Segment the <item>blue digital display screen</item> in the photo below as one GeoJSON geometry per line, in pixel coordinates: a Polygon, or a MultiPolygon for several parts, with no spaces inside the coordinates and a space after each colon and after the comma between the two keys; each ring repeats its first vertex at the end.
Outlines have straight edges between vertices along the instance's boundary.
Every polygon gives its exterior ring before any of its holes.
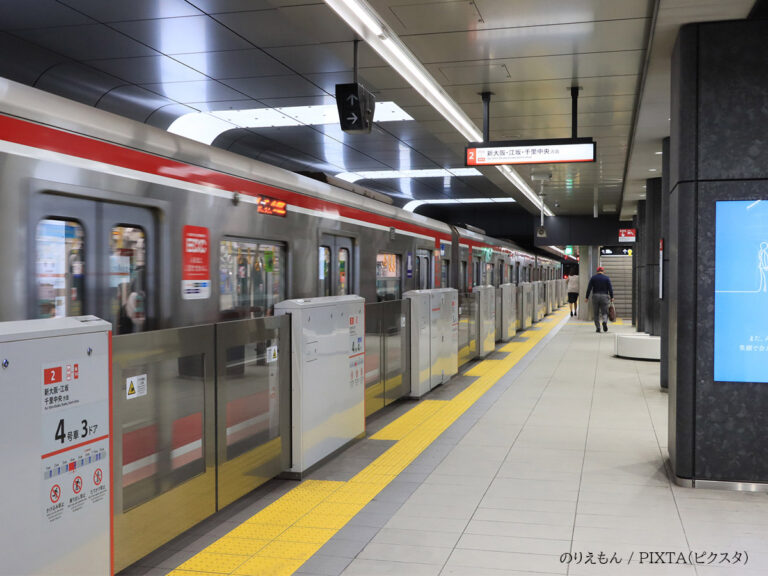
{"type": "Polygon", "coordinates": [[[736,382],[768,382],[768,201],[717,201],[716,206],[715,249],[715,325],[714,348],[714,380],[736,382]]]}

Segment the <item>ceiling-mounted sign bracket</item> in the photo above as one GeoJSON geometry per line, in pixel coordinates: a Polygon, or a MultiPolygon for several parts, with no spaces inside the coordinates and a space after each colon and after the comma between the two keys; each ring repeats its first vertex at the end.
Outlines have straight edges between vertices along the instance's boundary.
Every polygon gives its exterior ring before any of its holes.
{"type": "Polygon", "coordinates": [[[371,132],[375,107],[375,97],[358,82],[358,39],[353,42],[354,59],[353,68],[353,83],[347,84],[337,84],[335,88],[336,100],[341,130],[351,134],[366,134],[371,132]]]}
{"type": "Polygon", "coordinates": [[[578,96],[579,92],[582,88],[578,86],[571,86],[570,90],[572,102],[572,131],[571,138],[576,141],[577,137],[577,133],[578,123],[577,117],[578,111],[578,96]]]}
{"type": "Polygon", "coordinates": [[[487,144],[490,140],[489,135],[490,126],[489,128],[490,120],[490,102],[492,94],[491,92],[486,91],[481,93],[483,104],[483,142],[487,144]]]}

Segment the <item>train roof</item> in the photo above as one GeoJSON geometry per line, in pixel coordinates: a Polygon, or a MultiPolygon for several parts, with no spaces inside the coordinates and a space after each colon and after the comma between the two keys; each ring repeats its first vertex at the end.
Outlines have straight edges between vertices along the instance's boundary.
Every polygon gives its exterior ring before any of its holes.
{"type": "Polygon", "coordinates": [[[154,155],[242,178],[277,188],[289,190],[322,200],[353,207],[401,221],[423,226],[450,236],[451,228],[443,222],[409,212],[357,193],[347,191],[318,180],[279,168],[239,154],[207,145],[127,118],[5,79],[0,77],[0,113],[154,155]]]}

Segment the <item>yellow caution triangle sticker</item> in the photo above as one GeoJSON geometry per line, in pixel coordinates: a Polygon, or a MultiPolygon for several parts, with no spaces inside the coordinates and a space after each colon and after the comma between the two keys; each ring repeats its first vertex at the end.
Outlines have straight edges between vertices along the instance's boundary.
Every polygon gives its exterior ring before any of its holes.
{"type": "Polygon", "coordinates": [[[133,382],[130,382],[128,392],[127,394],[130,396],[131,395],[135,395],[136,393],[135,387],[133,382]]]}

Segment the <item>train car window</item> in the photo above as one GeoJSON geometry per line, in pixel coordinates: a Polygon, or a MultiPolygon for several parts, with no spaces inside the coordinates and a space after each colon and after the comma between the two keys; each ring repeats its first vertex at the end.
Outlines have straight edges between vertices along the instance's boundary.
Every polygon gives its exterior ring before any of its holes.
{"type": "Polygon", "coordinates": [[[441,274],[441,287],[446,288],[444,287],[449,287],[450,269],[450,261],[447,259],[442,259],[441,274]]]}
{"type": "Polygon", "coordinates": [[[110,239],[109,274],[109,289],[111,294],[110,309],[111,320],[116,334],[124,334],[142,332],[146,329],[146,304],[147,300],[146,271],[146,235],[143,228],[117,225],[112,228],[110,239]]]}
{"type": "Polygon", "coordinates": [[[396,300],[400,299],[401,291],[401,256],[389,253],[380,253],[377,255],[376,274],[376,280],[377,300],[381,301],[396,300]]]}
{"type": "Polygon", "coordinates": [[[466,291],[467,275],[467,269],[468,265],[466,260],[462,260],[460,264],[459,287],[459,291],[464,292],[466,291]]]}
{"type": "Polygon", "coordinates": [[[500,260],[498,267],[498,277],[496,285],[497,286],[504,284],[505,267],[504,263],[500,260]]]}
{"type": "Polygon", "coordinates": [[[38,318],[48,318],[85,315],[84,305],[85,269],[85,239],[82,225],[76,221],[53,219],[44,219],[39,222],[36,233],[38,318]]]}
{"type": "Polygon", "coordinates": [[[338,265],[337,270],[337,295],[345,295],[349,294],[349,290],[348,277],[350,260],[349,255],[349,250],[345,248],[338,249],[337,258],[338,265]]]}
{"type": "Polygon", "coordinates": [[[220,309],[224,318],[229,319],[254,318],[273,315],[275,304],[285,299],[285,249],[283,245],[266,242],[231,240],[221,240],[220,247],[220,309]]]}
{"type": "Polygon", "coordinates": [[[329,247],[325,246],[320,246],[318,251],[319,255],[319,280],[321,287],[321,296],[331,296],[332,285],[331,270],[331,251],[329,247]]]}

